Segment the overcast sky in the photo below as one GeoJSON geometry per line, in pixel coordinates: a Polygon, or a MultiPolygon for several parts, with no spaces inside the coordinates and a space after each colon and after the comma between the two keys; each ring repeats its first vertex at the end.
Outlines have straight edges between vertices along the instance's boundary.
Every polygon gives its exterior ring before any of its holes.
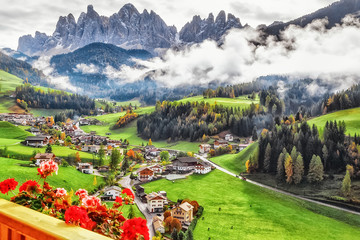
{"type": "Polygon", "coordinates": [[[163,18],[168,25],[175,25],[179,30],[186,22],[190,21],[193,15],[199,15],[203,18],[207,17],[211,11],[216,15],[221,9],[234,14],[241,19],[242,24],[248,23],[252,26],[256,26],[259,24],[270,24],[274,21],[278,20],[285,21],[304,15],[331,4],[335,0],[220,0],[150,0],[134,0],[132,1],[116,0],[31,0],[1,0],[0,17],[0,47],[10,47],[16,50],[19,37],[26,34],[32,34],[36,31],[44,32],[50,35],[52,34],[59,16],[63,16],[73,12],[76,20],[82,11],[86,11],[86,6],[90,4],[94,5],[94,9],[101,15],[109,16],[118,11],[126,3],[131,2],[141,13],[144,9],[153,10],[163,18]]]}

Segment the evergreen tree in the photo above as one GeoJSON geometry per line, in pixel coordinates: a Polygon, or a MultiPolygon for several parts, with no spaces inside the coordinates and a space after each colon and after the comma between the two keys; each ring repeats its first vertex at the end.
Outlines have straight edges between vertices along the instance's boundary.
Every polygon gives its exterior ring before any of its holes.
{"type": "Polygon", "coordinates": [[[125,157],[122,163],[121,170],[121,171],[126,172],[126,171],[129,167],[130,165],[128,161],[128,159],[129,158],[125,157]]]}
{"type": "Polygon", "coordinates": [[[48,153],[52,153],[52,146],[49,144],[47,144],[46,151],[44,152],[48,153]]]}
{"type": "Polygon", "coordinates": [[[194,238],[193,239],[193,234],[191,229],[188,229],[186,232],[186,240],[193,240],[194,238]]]}
{"type": "Polygon", "coordinates": [[[323,159],[324,162],[323,166],[324,164],[324,169],[327,169],[327,163],[329,155],[328,149],[327,148],[325,144],[322,149],[323,159]]]}
{"type": "Polygon", "coordinates": [[[133,206],[134,205],[130,205],[130,210],[127,217],[129,219],[131,219],[135,217],[135,212],[133,206]]]}
{"type": "Polygon", "coordinates": [[[292,160],[295,162],[295,160],[296,160],[298,156],[298,153],[296,147],[297,146],[293,146],[292,150],[290,155],[291,155],[292,160]]]}
{"type": "Polygon", "coordinates": [[[313,155],[309,167],[309,171],[307,177],[307,178],[310,183],[315,182],[319,182],[323,180],[323,173],[324,175],[323,165],[319,156],[313,155]]]}
{"type": "Polygon", "coordinates": [[[178,240],[178,233],[176,228],[174,228],[171,234],[171,239],[174,240],[178,240]]]}
{"type": "Polygon", "coordinates": [[[120,162],[120,152],[118,150],[114,149],[113,148],[112,153],[110,159],[109,168],[110,166],[111,171],[116,171],[117,167],[120,162]]]}
{"type": "Polygon", "coordinates": [[[277,166],[277,170],[276,177],[277,181],[283,181],[285,176],[284,163],[285,157],[284,153],[281,153],[278,158],[277,166]]]}
{"type": "Polygon", "coordinates": [[[178,235],[178,240],[185,240],[185,235],[183,231],[180,231],[178,235]]]}
{"type": "Polygon", "coordinates": [[[295,162],[294,163],[294,172],[293,179],[295,184],[299,184],[302,180],[304,173],[304,166],[303,159],[300,153],[297,157],[295,162]]]}
{"type": "Polygon", "coordinates": [[[105,165],[104,164],[105,151],[104,148],[103,144],[101,144],[100,147],[98,154],[99,161],[98,165],[101,166],[105,165]]]}
{"type": "Polygon", "coordinates": [[[257,130],[256,125],[253,129],[252,134],[252,139],[253,141],[257,141],[258,139],[257,130]]]}
{"type": "Polygon", "coordinates": [[[271,147],[270,143],[268,143],[265,151],[264,162],[264,168],[265,172],[269,172],[270,171],[270,167],[271,153],[271,147]]]}
{"type": "Polygon", "coordinates": [[[351,191],[351,180],[349,170],[347,170],[343,180],[342,182],[342,186],[341,190],[344,196],[349,196],[349,195],[351,191]]]}

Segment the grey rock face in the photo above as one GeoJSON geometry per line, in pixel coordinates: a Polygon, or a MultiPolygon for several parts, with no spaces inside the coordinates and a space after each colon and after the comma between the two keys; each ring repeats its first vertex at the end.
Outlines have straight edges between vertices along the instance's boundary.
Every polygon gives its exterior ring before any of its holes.
{"type": "Polygon", "coordinates": [[[52,36],[48,36],[43,33],[36,32],[35,37],[28,35],[19,38],[18,51],[26,53],[30,55],[48,51],[58,46],[74,50],[94,42],[110,43],[127,48],[145,49],[152,51],[157,48],[169,48],[174,40],[177,32],[176,28],[171,26],[167,26],[165,22],[153,11],[149,13],[145,10],[140,14],[136,8],[131,4],[126,4],[121,8],[119,12],[109,17],[100,16],[94,9],[92,5],[89,5],[86,13],[82,13],[76,23],[74,16],[71,14],[65,17],[60,17],[55,30],[52,36]]]}
{"type": "MultiPolygon", "coordinates": [[[[92,5],[88,5],[86,13],[81,13],[77,21],[72,14],[59,18],[54,32],[50,37],[43,33],[36,32],[35,36],[27,35],[19,38],[18,51],[23,52],[30,56],[37,55],[54,50],[53,53],[62,53],[61,49],[72,51],[95,42],[108,43],[116,45],[126,49],[143,49],[154,53],[156,49],[166,49],[176,45],[177,29],[173,26],[169,26],[163,21],[161,17],[154,12],[145,10],[141,13],[131,4],[126,4],[116,13],[109,17],[101,16],[95,11],[92,5]],[[61,52],[56,52],[58,48],[61,52]]],[[[199,43],[206,39],[212,39],[218,41],[228,29],[237,28],[242,28],[240,20],[231,14],[226,15],[222,10],[215,19],[212,13],[207,19],[202,19],[198,16],[194,16],[193,20],[185,25],[180,32],[180,40],[186,43],[199,43]]]]}
{"type": "Polygon", "coordinates": [[[229,30],[233,28],[241,28],[243,27],[240,21],[240,19],[229,13],[227,17],[224,11],[221,11],[218,15],[215,20],[213,14],[210,14],[207,19],[201,19],[200,16],[194,16],[191,22],[188,22],[181,30],[179,34],[180,38],[183,42],[191,43],[192,42],[199,43],[207,39],[212,39],[216,41],[220,40],[221,37],[229,30]]]}

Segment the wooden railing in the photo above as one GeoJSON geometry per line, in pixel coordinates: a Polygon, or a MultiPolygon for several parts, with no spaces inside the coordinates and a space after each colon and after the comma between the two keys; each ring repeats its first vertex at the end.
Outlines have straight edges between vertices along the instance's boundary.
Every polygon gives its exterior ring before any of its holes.
{"type": "Polygon", "coordinates": [[[86,240],[110,240],[106,237],[79,227],[68,225],[63,221],[46,215],[25,207],[16,204],[2,199],[0,199],[0,240],[58,240],[63,239],[86,240]]]}

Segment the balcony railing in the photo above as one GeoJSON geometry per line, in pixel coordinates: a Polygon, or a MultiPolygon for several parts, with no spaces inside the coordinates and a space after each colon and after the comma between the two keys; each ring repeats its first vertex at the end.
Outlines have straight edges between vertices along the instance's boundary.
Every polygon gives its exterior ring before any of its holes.
{"type": "Polygon", "coordinates": [[[68,225],[63,221],[46,215],[25,207],[16,204],[2,199],[0,199],[0,240],[53,240],[68,239],[91,240],[107,240],[111,239],[106,237],[79,227],[68,225]]]}

